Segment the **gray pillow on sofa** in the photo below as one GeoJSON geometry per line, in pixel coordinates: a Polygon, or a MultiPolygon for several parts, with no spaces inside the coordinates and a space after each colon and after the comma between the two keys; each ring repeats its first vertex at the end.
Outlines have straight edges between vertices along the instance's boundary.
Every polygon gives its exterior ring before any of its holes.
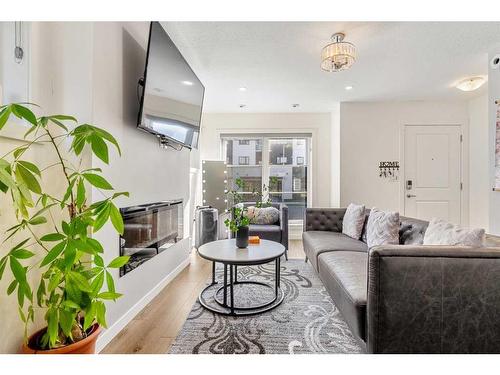
{"type": "Polygon", "coordinates": [[[371,209],[367,224],[367,244],[369,248],[376,246],[387,244],[399,244],[399,225],[400,221],[398,212],[387,212],[381,211],[374,207],[371,209]]]}
{"type": "Polygon", "coordinates": [[[430,221],[424,236],[423,245],[450,245],[482,247],[484,238],[485,230],[483,229],[469,229],[449,223],[444,220],[434,218],[430,221]]]}
{"type": "Polygon", "coordinates": [[[342,223],[342,233],[354,239],[359,240],[361,236],[364,223],[365,219],[365,206],[352,203],[347,207],[342,223]]]}
{"type": "Polygon", "coordinates": [[[250,219],[250,224],[269,225],[276,224],[279,220],[280,212],[277,208],[273,207],[264,207],[260,208],[253,206],[247,208],[246,216],[250,219]]]}

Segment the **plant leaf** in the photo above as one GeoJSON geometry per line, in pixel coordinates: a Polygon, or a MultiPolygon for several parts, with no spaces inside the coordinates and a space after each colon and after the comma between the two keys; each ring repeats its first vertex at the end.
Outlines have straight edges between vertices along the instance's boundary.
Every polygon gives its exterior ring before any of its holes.
{"type": "Polygon", "coordinates": [[[112,274],[108,271],[106,269],[106,281],[108,289],[110,292],[114,292],[116,291],[114,281],[112,274]]]}
{"type": "Polygon", "coordinates": [[[97,296],[102,288],[102,287],[104,283],[104,272],[101,272],[95,277],[91,284],[92,294],[93,296],[97,296]]]}
{"type": "Polygon", "coordinates": [[[39,176],[41,176],[41,173],[38,167],[34,164],[30,162],[26,161],[19,160],[17,163],[20,164],[27,169],[32,172],[39,176]]]}
{"type": "Polygon", "coordinates": [[[0,113],[0,130],[4,127],[10,116],[12,112],[10,107],[5,107],[0,113]]]}
{"type": "Polygon", "coordinates": [[[94,258],[94,262],[97,266],[102,267],[104,267],[104,263],[103,259],[99,255],[95,255],[94,258]]]}
{"type": "Polygon", "coordinates": [[[97,127],[93,127],[94,131],[98,134],[103,138],[111,143],[116,147],[119,154],[120,155],[121,155],[121,151],[118,143],[114,137],[109,133],[106,131],[102,129],[97,127]]]}
{"type": "Polygon", "coordinates": [[[95,239],[91,238],[87,238],[87,243],[95,252],[99,253],[103,253],[104,251],[104,250],[100,242],[95,239]]]}
{"type": "Polygon", "coordinates": [[[120,212],[116,206],[112,203],[110,201],[110,215],[111,221],[116,230],[119,234],[123,234],[124,232],[124,227],[123,218],[120,212]]]}
{"type": "Polygon", "coordinates": [[[7,261],[7,257],[5,257],[0,260],[0,280],[2,279],[4,271],[6,267],[7,261]]]}
{"type": "Polygon", "coordinates": [[[98,188],[100,188],[106,190],[112,190],[113,188],[109,182],[101,176],[96,174],[88,173],[84,173],[83,176],[90,184],[98,188]]]}
{"type": "Polygon", "coordinates": [[[29,190],[30,190],[37,194],[41,194],[41,188],[37,180],[33,174],[26,168],[21,164],[18,164],[16,168],[16,176],[17,176],[21,177],[21,180],[25,182],[29,190]]]}
{"type": "Polygon", "coordinates": [[[91,135],[89,139],[93,153],[100,159],[107,164],[109,163],[109,157],[108,148],[106,144],[101,138],[96,135],[91,135]]]}
{"type": "Polygon", "coordinates": [[[90,285],[88,281],[84,276],[79,273],[74,271],[70,271],[68,274],[70,280],[81,290],[85,292],[91,292],[92,290],[90,285]]]}
{"type": "Polygon", "coordinates": [[[105,292],[98,294],[97,298],[101,299],[110,300],[115,300],[121,297],[122,295],[122,294],[114,292],[105,292]]]}
{"type": "Polygon", "coordinates": [[[47,223],[47,219],[46,218],[42,216],[39,216],[34,218],[29,221],[29,224],[34,225],[38,225],[42,224],[47,223]]]}
{"type": "Polygon", "coordinates": [[[76,203],[78,207],[80,207],[84,204],[86,197],[86,191],[83,178],[78,180],[77,188],[77,192],[76,203]]]}
{"type": "Polygon", "coordinates": [[[107,221],[109,217],[110,213],[110,205],[106,204],[105,208],[101,211],[99,213],[97,216],[93,225],[94,231],[96,232],[102,228],[107,221]]]}
{"type": "Polygon", "coordinates": [[[18,284],[18,282],[17,280],[13,280],[9,285],[7,291],[7,295],[11,295],[15,290],[18,284]]]}
{"type": "Polygon", "coordinates": [[[106,317],[105,319],[106,312],[106,308],[103,302],[101,301],[97,302],[96,303],[96,318],[99,324],[105,328],[107,328],[106,317]]]}
{"type": "Polygon", "coordinates": [[[91,326],[96,316],[96,302],[94,302],[90,304],[89,308],[85,311],[84,324],[83,328],[86,330],[91,326]]]}
{"type": "Polygon", "coordinates": [[[108,265],[107,267],[110,268],[119,268],[123,266],[129,262],[130,256],[119,256],[111,261],[108,265]]]}
{"type": "Polygon", "coordinates": [[[10,255],[13,256],[18,259],[27,259],[33,257],[35,254],[32,252],[28,250],[24,249],[20,248],[22,249],[17,249],[13,251],[11,251],[10,255]]]}
{"type": "Polygon", "coordinates": [[[16,258],[12,256],[9,257],[10,261],[10,264],[11,270],[15,278],[19,283],[20,284],[26,283],[26,270],[16,258]]]}
{"type": "Polygon", "coordinates": [[[32,125],[37,126],[38,124],[36,118],[36,117],[32,111],[26,107],[23,106],[18,104],[12,104],[12,108],[14,113],[15,114],[26,120],[32,124],[32,125]]]}
{"type": "Polygon", "coordinates": [[[55,232],[57,233],[53,233],[47,234],[41,237],[40,240],[46,242],[51,242],[58,241],[62,240],[66,238],[63,234],[59,233],[55,232]]]}
{"type": "Polygon", "coordinates": [[[66,245],[66,241],[63,241],[53,247],[41,262],[40,267],[42,267],[50,263],[56,259],[62,252],[64,249],[66,245]]]}

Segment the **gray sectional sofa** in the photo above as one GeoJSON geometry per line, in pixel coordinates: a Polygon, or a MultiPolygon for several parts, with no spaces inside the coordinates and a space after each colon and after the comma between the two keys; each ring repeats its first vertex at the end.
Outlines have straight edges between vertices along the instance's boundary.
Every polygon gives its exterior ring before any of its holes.
{"type": "Polygon", "coordinates": [[[451,246],[423,246],[422,241],[428,222],[401,216],[400,235],[400,245],[386,245],[368,249],[363,229],[362,239],[356,240],[342,234],[342,221],[346,209],[320,208],[307,208],[305,214],[303,240],[306,256],[317,273],[352,331],[369,353],[500,353],[500,248],[487,243],[486,247],[478,248],[451,246]]]}

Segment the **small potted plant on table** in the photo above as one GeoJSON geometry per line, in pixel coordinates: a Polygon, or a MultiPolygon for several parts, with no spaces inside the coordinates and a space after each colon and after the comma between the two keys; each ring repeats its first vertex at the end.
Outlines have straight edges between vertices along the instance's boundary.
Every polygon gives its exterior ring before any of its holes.
{"type": "Polygon", "coordinates": [[[79,124],[73,116],[57,115],[37,117],[27,106],[19,104],[0,105],[0,132],[12,115],[24,120],[30,125],[24,137],[32,136],[31,140],[0,157],[0,191],[4,193],[1,199],[6,199],[9,195],[15,209],[17,224],[7,230],[2,245],[15,236],[23,238],[4,254],[0,254],[0,278],[8,276],[7,265],[13,278],[7,289],[7,295],[17,294],[19,315],[25,325],[24,353],[94,353],[95,342],[102,326],[106,328],[106,300],[115,300],[121,296],[115,289],[115,284],[110,269],[121,267],[128,262],[129,256],[117,257],[106,265],[102,256],[104,250],[100,242],[90,236],[110,221],[118,233],[123,233],[124,226],[121,214],[113,201],[121,195],[129,196],[127,192],[115,192],[99,168],[81,169],[73,166],[69,160],[73,159],[80,160],[85,144],[89,145],[93,154],[105,163],[109,163],[108,144],[113,145],[120,152],[119,145],[113,136],[104,130],[89,124],[79,124]],[[44,144],[54,152],[56,162],[48,166],[41,166],[27,160],[24,155],[35,144],[44,144]],[[51,168],[57,169],[67,185],[61,196],[50,195],[43,187],[43,174],[51,168]],[[28,337],[28,325],[35,320],[35,309],[43,309],[46,327],[28,337]],[[104,199],[87,205],[86,185],[92,185],[103,193],[104,199]],[[30,285],[28,274],[40,274],[36,289],[30,285]],[[66,139],[72,142],[66,154],[61,147],[66,139]],[[69,122],[74,124],[73,130],[68,129],[69,122]]]}

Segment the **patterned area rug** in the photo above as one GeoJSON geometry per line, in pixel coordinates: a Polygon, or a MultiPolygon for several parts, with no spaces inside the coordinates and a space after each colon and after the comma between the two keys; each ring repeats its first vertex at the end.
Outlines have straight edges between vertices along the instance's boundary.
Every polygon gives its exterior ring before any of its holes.
{"type": "MultiPolygon", "coordinates": [[[[260,354],[339,353],[359,353],[363,351],[310,265],[302,260],[291,260],[281,263],[281,286],[285,295],[283,303],[271,311],[248,317],[230,317],[212,313],[205,309],[196,301],[181,331],[170,349],[169,354],[196,354],[200,353],[227,354],[260,354]]],[[[274,263],[258,266],[238,268],[238,280],[253,280],[273,282],[274,277],[274,263]]],[[[263,294],[269,292],[264,288],[244,291],[240,287],[235,292],[235,300],[244,303],[251,291],[253,301],[269,298],[263,294]],[[245,294],[238,296],[239,291],[245,294]]],[[[222,270],[218,268],[217,275],[219,281],[222,277],[222,270]]]]}

